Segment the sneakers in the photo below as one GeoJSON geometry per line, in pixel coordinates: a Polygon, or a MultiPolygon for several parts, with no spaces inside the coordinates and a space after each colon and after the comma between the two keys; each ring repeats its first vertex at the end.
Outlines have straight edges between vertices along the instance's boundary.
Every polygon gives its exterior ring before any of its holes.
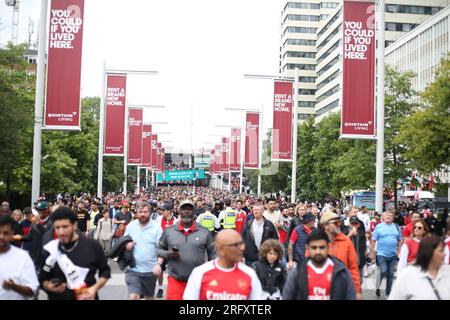
{"type": "Polygon", "coordinates": [[[162,298],[163,296],[163,290],[164,289],[160,288],[157,293],[156,297],[158,298],[162,298]]]}
{"type": "Polygon", "coordinates": [[[381,294],[380,289],[376,289],[375,291],[375,295],[378,297],[380,297],[381,294]]]}

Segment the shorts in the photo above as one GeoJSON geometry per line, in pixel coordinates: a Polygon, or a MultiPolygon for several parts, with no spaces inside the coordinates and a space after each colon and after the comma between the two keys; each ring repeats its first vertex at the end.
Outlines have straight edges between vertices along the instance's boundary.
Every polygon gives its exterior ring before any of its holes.
{"type": "Polygon", "coordinates": [[[181,281],[176,279],[169,275],[168,278],[168,283],[167,287],[166,300],[183,300],[183,296],[187,283],[187,281],[181,281]]]}
{"type": "Polygon", "coordinates": [[[153,272],[144,273],[140,273],[131,271],[127,271],[125,274],[125,279],[128,290],[129,295],[136,294],[143,295],[147,297],[153,297],[155,292],[156,281],[157,279],[153,272]]]}

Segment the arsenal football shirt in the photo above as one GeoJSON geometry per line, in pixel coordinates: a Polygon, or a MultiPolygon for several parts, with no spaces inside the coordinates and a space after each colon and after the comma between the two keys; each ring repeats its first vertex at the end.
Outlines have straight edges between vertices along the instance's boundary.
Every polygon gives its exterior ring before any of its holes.
{"type": "Polygon", "coordinates": [[[225,269],[220,267],[215,259],[195,268],[189,278],[183,297],[184,300],[257,300],[262,299],[262,291],[260,282],[254,270],[242,263],[236,263],[234,267],[230,269],[225,269]]]}
{"type": "Polygon", "coordinates": [[[319,268],[315,266],[310,260],[307,264],[308,280],[308,300],[330,300],[330,295],[331,281],[333,272],[334,264],[331,259],[327,258],[327,260],[323,266],[319,268]]]}

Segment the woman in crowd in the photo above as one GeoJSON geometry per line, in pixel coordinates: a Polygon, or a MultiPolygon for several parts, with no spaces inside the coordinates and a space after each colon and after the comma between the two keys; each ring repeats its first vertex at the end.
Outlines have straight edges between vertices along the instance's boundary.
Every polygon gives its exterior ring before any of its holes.
{"type": "Polygon", "coordinates": [[[400,274],[403,269],[415,262],[417,253],[419,248],[420,241],[426,236],[428,235],[428,227],[426,223],[422,220],[415,222],[413,229],[413,237],[407,239],[403,244],[400,251],[400,255],[398,264],[397,269],[397,273],[400,274]]]}
{"type": "Polygon", "coordinates": [[[444,264],[444,243],[441,238],[432,235],[422,239],[419,245],[416,261],[413,265],[407,266],[399,275],[395,283],[389,296],[389,300],[450,300],[450,265],[444,264]]]}
{"type": "Polygon", "coordinates": [[[286,281],[287,273],[280,263],[284,252],[281,244],[278,240],[270,239],[262,243],[260,250],[260,259],[253,263],[252,267],[256,272],[260,280],[263,291],[267,300],[281,300],[282,289],[286,281]]]}

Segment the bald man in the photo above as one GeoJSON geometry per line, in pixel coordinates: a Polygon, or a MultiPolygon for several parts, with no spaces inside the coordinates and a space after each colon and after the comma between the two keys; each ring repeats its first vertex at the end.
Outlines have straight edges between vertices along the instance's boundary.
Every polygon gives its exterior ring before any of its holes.
{"type": "Polygon", "coordinates": [[[263,299],[261,285],[255,271],[240,261],[242,261],[245,245],[240,234],[234,230],[227,229],[222,231],[217,234],[215,245],[217,256],[215,260],[210,261],[194,269],[189,278],[183,297],[184,300],[259,300],[263,299]]]}

